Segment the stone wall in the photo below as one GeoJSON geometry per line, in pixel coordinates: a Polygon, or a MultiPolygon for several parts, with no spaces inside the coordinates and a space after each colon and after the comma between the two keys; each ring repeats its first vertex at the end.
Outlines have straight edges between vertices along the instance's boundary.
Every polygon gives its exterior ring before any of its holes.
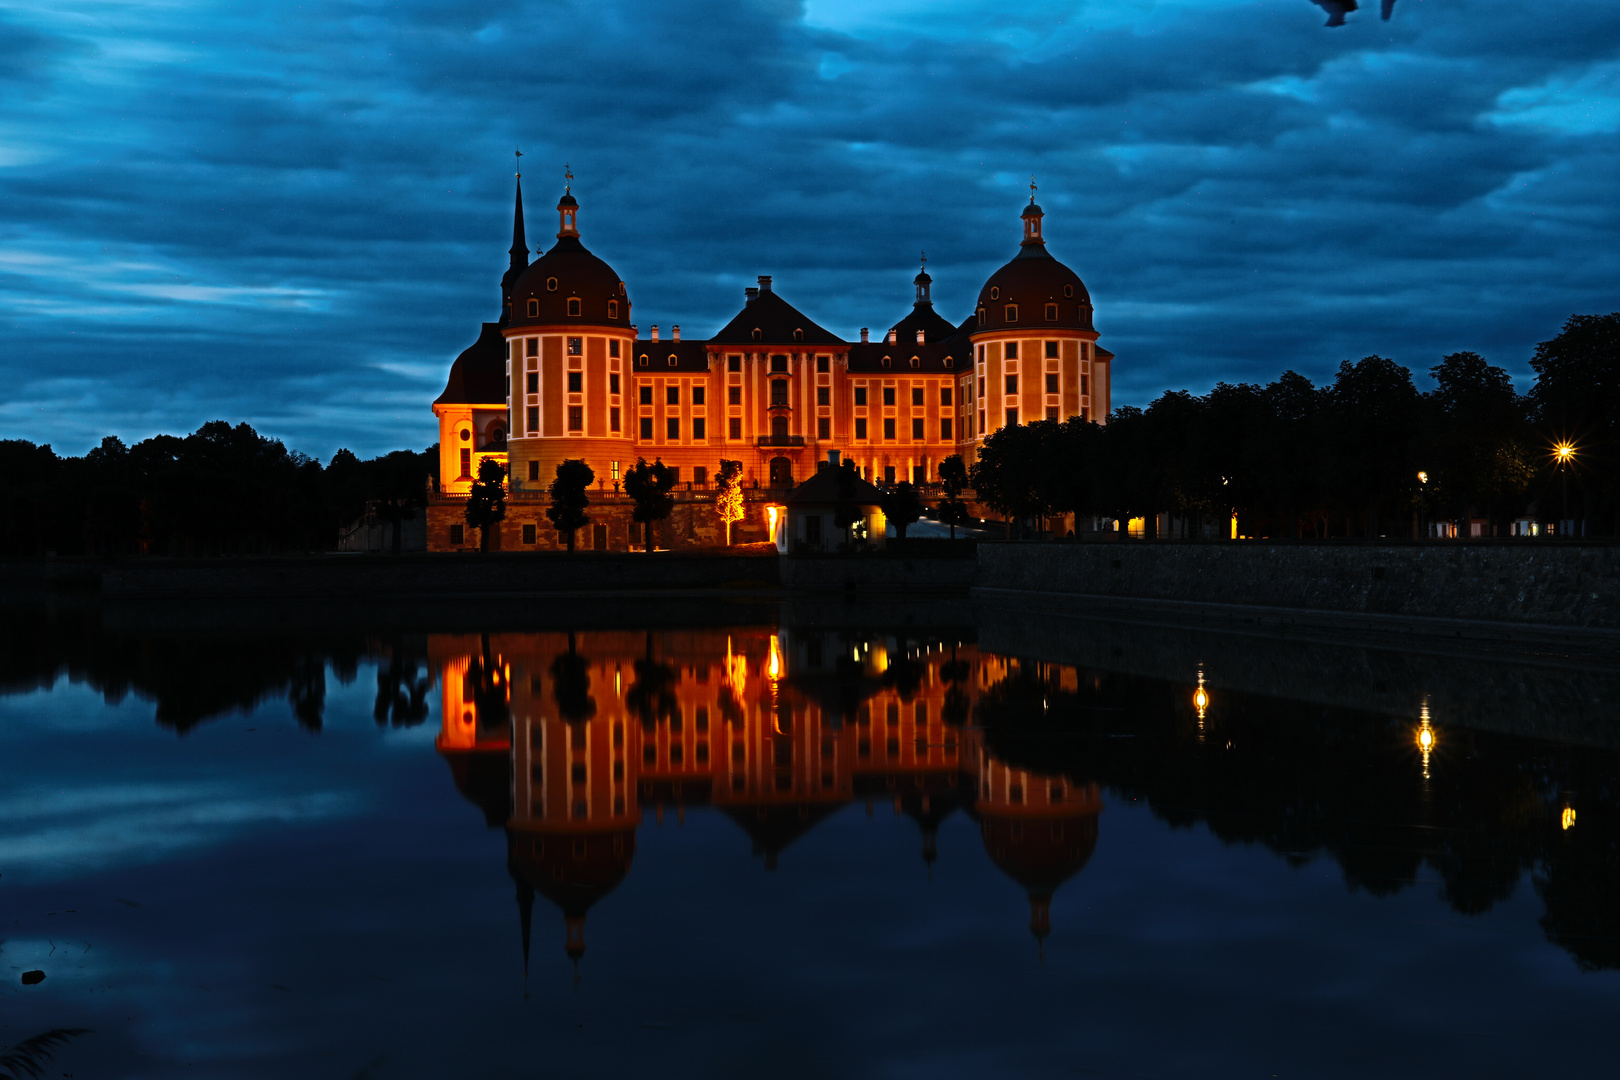
{"type": "Polygon", "coordinates": [[[1137,542],[1117,543],[980,544],[976,587],[1022,593],[1241,605],[1333,613],[1620,629],[1620,545],[1597,543],[1466,542],[1361,544],[1236,542],[1232,543],[1137,542]]]}
{"type": "MultiPolygon", "coordinates": [[[[675,550],[724,545],[724,535],[715,506],[714,490],[674,490],[675,505],[669,518],[654,524],[654,547],[675,550]]],[[[586,513],[592,523],[575,533],[576,550],[598,550],[620,552],[642,548],[645,542],[643,526],[632,519],[633,501],[620,493],[592,491],[586,513]]],[[[541,493],[509,494],[499,538],[491,549],[506,552],[566,550],[566,544],[545,515],[550,501],[541,493]],[[533,526],[533,543],[525,543],[524,526],[533,526]]],[[[465,498],[437,497],[427,508],[427,550],[435,552],[476,551],[479,547],[479,531],[465,526],[465,498]],[[463,525],[461,542],[454,542],[453,528],[463,525]]],[[[732,543],[760,542],[768,539],[765,506],[785,493],[765,488],[745,489],[744,518],[733,525],[732,543]]]]}

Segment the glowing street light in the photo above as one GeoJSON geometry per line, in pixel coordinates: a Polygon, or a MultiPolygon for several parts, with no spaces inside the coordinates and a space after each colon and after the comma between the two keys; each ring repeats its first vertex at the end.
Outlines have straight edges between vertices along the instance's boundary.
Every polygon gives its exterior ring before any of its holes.
{"type": "Polygon", "coordinates": [[[1576,812],[1574,808],[1566,805],[1562,810],[1561,819],[1561,828],[1566,831],[1573,827],[1576,821],[1576,812]]]}
{"type": "Polygon", "coordinates": [[[1427,702],[1424,701],[1421,708],[1420,724],[1415,735],[1416,744],[1420,752],[1422,760],[1423,776],[1426,781],[1429,777],[1429,770],[1430,758],[1437,745],[1438,739],[1437,733],[1431,724],[1427,702]]]}
{"type": "Polygon", "coordinates": [[[1561,441],[1554,446],[1554,456],[1557,467],[1561,474],[1562,488],[1563,513],[1559,527],[1559,535],[1564,535],[1565,523],[1569,522],[1568,487],[1569,466],[1576,454],[1576,447],[1568,441],[1561,441]]]}

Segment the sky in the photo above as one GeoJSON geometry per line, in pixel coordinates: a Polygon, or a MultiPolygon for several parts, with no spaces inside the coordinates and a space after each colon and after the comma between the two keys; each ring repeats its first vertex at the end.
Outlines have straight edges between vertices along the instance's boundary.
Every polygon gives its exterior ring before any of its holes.
{"type": "Polygon", "coordinates": [[[984,0],[518,0],[496,7],[439,0],[252,5],[201,0],[0,0],[0,432],[78,455],[110,433],[130,441],[219,419],[247,423],[313,456],[428,446],[437,436],[430,408],[454,358],[496,314],[510,236],[514,149],[522,148],[530,245],[550,245],[565,165],[572,166],[582,239],[627,281],[637,320],[706,338],[734,315],[756,275],[773,274],[776,292],[846,339],[891,325],[908,311],[919,252],[926,251],[938,309],[963,319],[987,275],[1015,252],[1033,173],[1050,249],[1088,284],[1103,345],[1115,352],[1115,405],[1144,404],[1165,390],[1271,379],[1288,367],[1325,382],[1341,362],[1377,352],[1425,374],[1446,352],[1476,350],[1529,386],[1529,355],[1572,314],[1620,310],[1620,6],[1593,0],[1397,0],[1388,22],[1366,3],[1335,28],[1314,0],[1034,0],[1016,7],[984,0]]]}

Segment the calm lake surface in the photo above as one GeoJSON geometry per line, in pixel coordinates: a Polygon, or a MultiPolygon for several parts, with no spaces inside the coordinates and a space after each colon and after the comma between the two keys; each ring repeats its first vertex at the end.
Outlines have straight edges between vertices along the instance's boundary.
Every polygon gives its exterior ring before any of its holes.
{"type": "Polygon", "coordinates": [[[1447,656],[935,605],[907,611],[690,601],[415,619],[260,619],[228,611],[27,610],[8,613],[0,718],[0,1045],[60,1026],[84,1028],[45,1074],[84,1077],[1055,1077],[1607,1076],[1620,1049],[1620,675],[1603,663],[1447,656]]]}

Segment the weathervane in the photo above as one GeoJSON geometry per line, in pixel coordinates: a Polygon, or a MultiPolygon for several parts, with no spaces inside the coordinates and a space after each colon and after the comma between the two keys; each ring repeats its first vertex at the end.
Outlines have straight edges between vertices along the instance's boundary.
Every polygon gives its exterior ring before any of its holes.
{"type": "Polygon", "coordinates": [[[1034,174],[1031,175],[1030,192],[1031,190],[1030,201],[1033,206],[1035,200],[1035,194],[1037,187],[1034,174]]]}
{"type": "Polygon", "coordinates": [[[926,268],[926,252],[922,251],[920,255],[921,262],[922,268],[925,272],[926,268]]]}
{"type": "Polygon", "coordinates": [[[571,182],[574,177],[571,171],[571,165],[565,164],[565,193],[571,192],[571,182]]]}
{"type": "Polygon", "coordinates": [[[523,155],[520,149],[514,151],[516,159],[519,159],[517,163],[518,168],[516,174],[518,179],[521,179],[521,162],[520,160],[523,155]]]}

